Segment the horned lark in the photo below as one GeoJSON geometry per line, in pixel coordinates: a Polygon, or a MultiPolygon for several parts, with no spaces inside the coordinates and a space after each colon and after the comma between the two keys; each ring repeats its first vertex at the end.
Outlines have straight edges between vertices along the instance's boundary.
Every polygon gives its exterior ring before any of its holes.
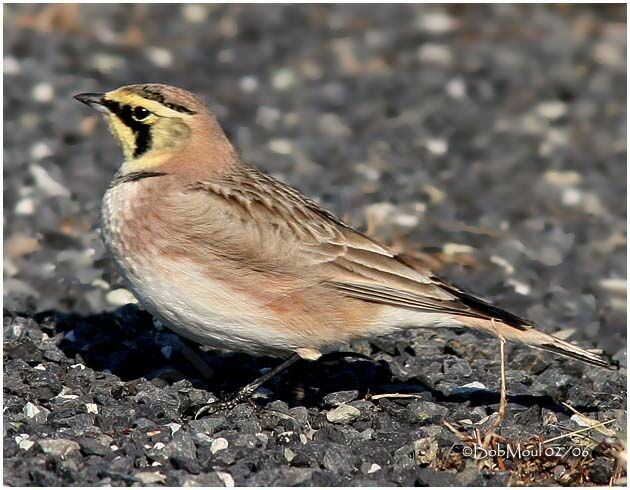
{"type": "Polygon", "coordinates": [[[283,364],[244,389],[241,394],[249,394],[270,377],[299,358],[312,360],[353,340],[370,338],[417,327],[467,327],[497,336],[502,341],[515,341],[603,367],[610,365],[600,356],[535,329],[531,323],[459,289],[349,226],[298,191],[242,162],[215,118],[195,96],[182,89],[159,84],[128,85],[104,94],[84,93],[75,98],[102,112],[123,151],[125,159],[104,195],[102,207],[102,235],[107,246],[134,294],[146,309],[180,335],[200,343],[222,349],[288,358],[283,364]]]}

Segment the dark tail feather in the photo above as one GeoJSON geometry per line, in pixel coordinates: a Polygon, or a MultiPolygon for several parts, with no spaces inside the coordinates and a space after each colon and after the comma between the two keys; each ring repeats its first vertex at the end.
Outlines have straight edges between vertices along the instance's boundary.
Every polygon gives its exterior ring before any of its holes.
{"type": "Polygon", "coordinates": [[[572,344],[550,336],[554,341],[550,343],[542,343],[538,345],[531,344],[535,347],[571,358],[576,359],[589,364],[610,369],[618,369],[619,367],[618,363],[614,364],[601,356],[583,349],[572,344]]]}
{"type": "Polygon", "coordinates": [[[504,324],[507,328],[501,328],[501,333],[506,339],[518,341],[539,349],[582,361],[588,364],[609,369],[618,369],[618,363],[615,365],[602,356],[548,334],[542,332],[531,327],[525,329],[515,328],[504,324]]]}

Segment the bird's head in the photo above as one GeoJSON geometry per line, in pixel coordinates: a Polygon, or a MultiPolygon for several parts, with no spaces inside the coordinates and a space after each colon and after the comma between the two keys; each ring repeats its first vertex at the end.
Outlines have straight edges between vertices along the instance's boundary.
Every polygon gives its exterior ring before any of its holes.
{"type": "Polygon", "coordinates": [[[106,93],[85,93],[76,95],[75,98],[102,113],[107,121],[112,132],[123,150],[126,165],[130,170],[137,171],[152,169],[160,166],[185,152],[190,156],[198,148],[203,148],[210,145],[230,153],[232,149],[216,120],[197,97],[185,90],[162,84],[138,84],[124,86],[106,93]]]}

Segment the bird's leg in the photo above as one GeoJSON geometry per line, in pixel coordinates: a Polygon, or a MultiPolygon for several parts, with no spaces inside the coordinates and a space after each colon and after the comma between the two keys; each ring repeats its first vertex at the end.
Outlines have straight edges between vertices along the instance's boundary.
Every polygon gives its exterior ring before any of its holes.
{"type": "Polygon", "coordinates": [[[505,366],[506,362],[505,351],[505,346],[506,340],[498,331],[493,318],[492,323],[499,340],[500,354],[500,401],[497,419],[493,422],[489,429],[487,434],[484,439],[484,443],[488,443],[495,431],[501,424],[505,417],[507,409],[507,398],[506,377],[505,366]]]}
{"type": "Polygon", "coordinates": [[[180,352],[193,366],[207,380],[213,377],[215,371],[203,360],[198,351],[198,344],[195,344],[180,336],[179,339],[182,345],[178,348],[180,352]]]}
{"type": "Polygon", "coordinates": [[[275,376],[286,369],[300,359],[300,355],[294,354],[279,365],[264,374],[252,382],[246,385],[231,395],[223,399],[204,406],[196,412],[195,419],[207,412],[213,413],[219,410],[228,410],[240,403],[250,398],[258,388],[275,376]]]}

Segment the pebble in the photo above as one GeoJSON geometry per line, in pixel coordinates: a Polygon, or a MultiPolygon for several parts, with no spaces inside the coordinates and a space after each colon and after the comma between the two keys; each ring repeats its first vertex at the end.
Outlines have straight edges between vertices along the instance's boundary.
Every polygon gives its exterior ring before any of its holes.
{"type": "Polygon", "coordinates": [[[30,438],[29,434],[21,434],[17,436],[16,435],[14,439],[18,445],[19,448],[25,451],[28,451],[31,447],[35,445],[35,442],[29,439],[30,438]]]}
{"type": "Polygon", "coordinates": [[[33,214],[35,210],[35,201],[31,198],[24,198],[19,200],[15,206],[14,210],[15,214],[25,216],[29,216],[33,214]]]}
{"type": "Polygon", "coordinates": [[[246,93],[253,93],[258,89],[259,85],[258,79],[254,76],[246,76],[239,79],[239,86],[242,91],[246,93]]]}
{"type": "Polygon", "coordinates": [[[171,434],[173,435],[178,432],[181,428],[182,427],[181,424],[175,423],[174,422],[164,425],[169,428],[171,430],[171,434]]]}
{"type": "Polygon", "coordinates": [[[294,87],[297,81],[296,75],[294,71],[288,68],[278,69],[275,73],[273,73],[271,82],[273,87],[277,90],[281,91],[285,91],[290,89],[294,87]]]}
{"type": "Polygon", "coordinates": [[[151,486],[156,484],[165,482],[167,478],[165,475],[159,472],[144,471],[142,472],[138,472],[134,474],[135,478],[145,485],[151,486]]]}
{"type": "Polygon", "coordinates": [[[38,188],[42,190],[48,195],[54,197],[69,197],[70,193],[68,189],[51,177],[47,170],[43,167],[37,164],[32,164],[30,167],[31,174],[38,188]]]}
{"type": "Polygon", "coordinates": [[[235,483],[233,478],[231,474],[226,472],[217,471],[216,473],[219,478],[224,482],[226,488],[227,487],[234,487],[235,483]]]}
{"type": "Polygon", "coordinates": [[[132,293],[125,289],[120,288],[111,291],[107,293],[106,298],[107,302],[113,305],[120,306],[132,303],[137,303],[137,299],[135,297],[132,293]]]}
{"type": "Polygon", "coordinates": [[[212,441],[210,450],[213,455],[219,451],[227,449],[229,445],[228,441],[224,438],[217,438],[212,441]]]}
{"type": "Polygon", "coordinates": [[[161,68],[168,68],[172,66],[173,62],[173,58],[171,52],[167,49],[160,47],[148,47],[147,50],[147,55],[151,62],[157,66],[161,68]]]}
{"type": "Polygon", "coordinates": [[[23,412],[25,416],[29,419],[33,419],[36,423],[42,423],[46,421],[50,411],[43,407],[38,406],[28,401],[23,408],[23,412]]]}
{"type": "Polygon", "coordinates": [[[430,153],[440,156],[446,154],[448,150],[448,145],[447,140],[434,138],[430,138],[425,141],[425,146],[430,153]]]}
{"type": "Polygon", "coordinates": [[[546,182],[554,186],[561,187],[559,188],[579,185],[582,182],[583,178],[581,174],[575,171],[569,171],[549,170],[544,173],[543,177],[546,182]]]}
{"type": "Polygon", "coordinates": [[[80,449],[80,445],[74,441],[66,439],[44,439],[37,442],[45,453],[63,458],[64,458],[74,452],[78,452],[80,449]]]}
{"type": "Polygon", "coordinates": [[[19,74],[21,71],[20,63],[15,57],[11,56],[6,56],[5,54],[3,61],[3,73],[10,76],[19,74]]]}
{"type": "Polygon", "coordinates": [[[55,95],[53,86],[47,83],[43,82],[35,85],[32,90],[32,96],[35,101],[41,103],[47,103],[51,102],[55,95]]]}
{"type": "Polygon", "coordinates": [[[35,160],[42,160],[51,156],[53,153],[49,145],[44,142],[38,142],[31,147],[30,152],[31,158],[35,160]]]}
{"type": "Polygon", "coordinates": [[[281,116],[281,112],[277,108],[268,106],[261,106],[257,109],[256,122],[257,124],[267,129],[274,129],[279,121],[281,116]]]}
{"type": "Polygon", "coordinates": [[[543,117],[550,120],[555,120],[561,118],[567,114],[568,108],[566,104],[560,101],[556,100],[552,100],[550,101],[546,101],[541,103],[536,107],[536,111],[543,117]]]}
{"type": "Polygon", "coordinates": [[[457,25],[456,19],[443,12],[435,11],[433,12],[422,12],[417,16],[416,25],[419,30],[427,32],[431,34],[444,34],[453,31],[457,25]]]}
{"type": "Polygon", "coordinates": [[[191,23],[197,24],[201,24],[205,22],[207,18],[208,14],[208,8],[206,5],[198,4],[186,4],[182,6],[182,14],[185,20],[191,23]]]}
{"type": "Polygon", "coordinates": [[[277,154],[286,155],[290,155],[294,150],[291,141],[284,139],[276,139],[269,142],[269,146],[270,150],[277,154]]]}
{"type": "Polygon", "coordinates": [[[323,397],[323,404],[330,406],[337,406],[341,405],[346,404],[356,399],[359,395],[358,390],[350,390],[344,391],[330,393],[323,397]]]}
{"type": "Polygon", "coordinates": [[[447,66],[453,64],[453,55],[451,49],[444,45],[438,44],[427,43],[419,47],[417,52],[418,60],[422,63],[433,64],[447,66]]]}
{"type": "Polygon", "coordinates": [[[92,58],[91,63],[94,68],[101,73],[108,74],[113,72],[124,67],[125,66],[125,62],[124,58],[108,53],[96,53],[92,58]]]}
{"type": "Polygon", "coordinates": [[[326,414],[326,417],[329,422],[343,424],[348,423],[354,420],[361,415],[360,410],[352,406],[348,405],[340,405],[326,414]]]}

